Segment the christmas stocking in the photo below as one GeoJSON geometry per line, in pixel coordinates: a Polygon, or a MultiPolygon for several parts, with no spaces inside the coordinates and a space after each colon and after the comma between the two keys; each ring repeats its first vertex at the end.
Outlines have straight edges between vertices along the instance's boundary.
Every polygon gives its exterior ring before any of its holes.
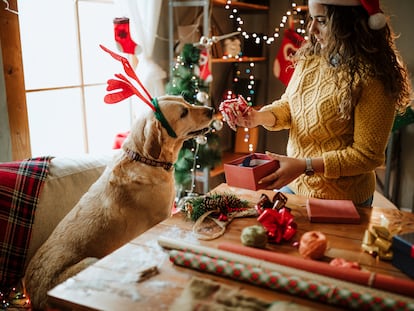
{"type": "Polygon", "coordinates": [[[212,81],[213,78],[210,69],[210,64],[209,53],[207,49],[205,48],[200,51],[200,55],[199,64],[200,73],[199,75],[201,79],[208,83],[212,81]]]}
{"type": "Polygon", "coordinates": [[[121,17],[113,19],[115,40],[118,48],[121,52],[129,54],[139,54],[140,50],[139,46],[133,41],[130,35],[130,25],[129,18],[125,17],[121,17]]]}
{"type": "Polygon", "coordinates": [[[297,33],[292,29],[287,29],[285,31],[280,50],[279,51],[274,62],[273,70],[274,74],[283,84],[287,86],[293,73],[294,69],[292,63],[291,58],[299,47],[303,40],[304,40],[302,36],[297,33]]]}

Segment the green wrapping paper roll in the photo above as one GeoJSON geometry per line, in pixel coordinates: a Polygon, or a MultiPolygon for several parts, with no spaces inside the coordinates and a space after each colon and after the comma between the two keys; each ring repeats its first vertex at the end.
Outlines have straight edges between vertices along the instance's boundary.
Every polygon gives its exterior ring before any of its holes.
{"type": "Polygon", "coordinates": [[[169,251],[170,261],[177,265],[182,266],[201,271],[267,288],[325,303],[348,308],[360,310],[414,310],[414,304],[401,301],[391,298],[376,296],[369,293],[365,293],[357,292],[349,288],[340,288],[334,285],[306,279],[296,276],[288,275],[275,271],[268,270],[263,268],[224,259],[211,257],[203,254],[198,254],[190,251],[174,250],[169,251]]]}

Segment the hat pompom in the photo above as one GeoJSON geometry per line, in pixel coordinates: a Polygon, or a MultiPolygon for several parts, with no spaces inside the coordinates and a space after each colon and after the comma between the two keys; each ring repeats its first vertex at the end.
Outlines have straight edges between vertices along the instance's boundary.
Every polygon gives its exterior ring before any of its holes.
{"type": "Polygon", "coordinates": [[[371,29],[376,30],[382,29],[386,24],[386,19],[384,14],[379,12],[380,13],[376,13],[370,16],[368,20],[368,24],[371,29]]]}

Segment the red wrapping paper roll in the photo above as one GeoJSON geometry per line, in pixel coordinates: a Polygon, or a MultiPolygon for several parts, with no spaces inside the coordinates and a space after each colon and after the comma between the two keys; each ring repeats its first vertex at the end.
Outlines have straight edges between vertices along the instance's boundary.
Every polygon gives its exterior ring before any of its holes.
{"type": "Polygon", "coordinates": [[[267,261],[318,274],[346,281],[403,295],[410,297],[414,297],[414,281],[393,277],[387,275],[358,270],[354,269],[340,268],[329,265],[328,263],[305,259],[285,254],[268,251],[226,242],[224,242],[218,245],[219,249],[267,261]]]}

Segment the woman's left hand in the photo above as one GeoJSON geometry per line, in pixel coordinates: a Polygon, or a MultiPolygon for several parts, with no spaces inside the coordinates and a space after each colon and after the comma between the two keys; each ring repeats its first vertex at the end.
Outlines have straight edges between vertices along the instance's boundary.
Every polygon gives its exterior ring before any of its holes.
{"type": "Polygon", "coordinates": [[[297,177],[304,173],[305,169],[305,164],[304,159],[299,159],[273,153],[266,151],[266,155],[279,162],[279,167],[277,170],[261,179],[258,183],[271,183],[265,189],[279,189],[295,180],[297,177]]]}

